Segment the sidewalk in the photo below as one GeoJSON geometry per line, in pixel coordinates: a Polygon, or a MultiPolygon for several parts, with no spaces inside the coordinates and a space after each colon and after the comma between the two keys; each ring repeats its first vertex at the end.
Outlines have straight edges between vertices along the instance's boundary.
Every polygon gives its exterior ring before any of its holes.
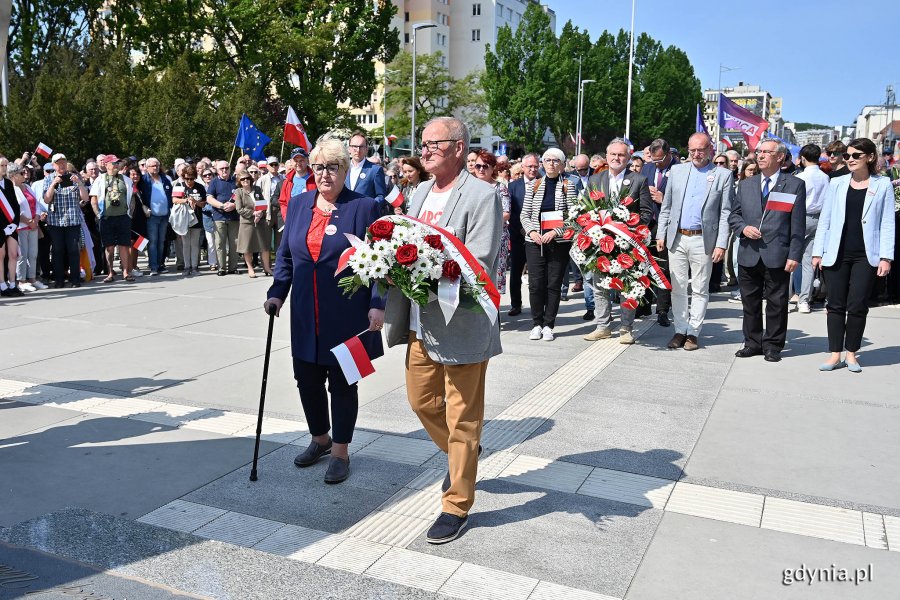
{"type": "Polygon", "coordinates": [[[132,284],[91,284],[78,290],[52,290],[0,302],[0,326],[6,334],[0,357],[0,563],[27,575],[13,588],[0,579],[0,600],[47,588],[62,598],[72,587],[112,597],[299,598],[693,598],[895,598],[900,588],[900,410],[893,365],[900,363],[900,308],[884,307],[871,311],[860,374],[817,372],[826,345],[824,313],[790,314],[788,344],[780,364],[732,356],[741,343],[739,307],[714,294],[698,352],[665,350],[672,331],[646,319],[637,326],[638,345],[625,346],[612,339],[588,344],[580,293],[562,305],[555,342],[529,341],[529,312],[503,322],[503,353],[488,368],[486,415],[477,499],[465,534],[447,546],[428,545],[423,534],[441,508],[439,486],[447,465],[405,402],[402,348],[390,349],[360,386],[360,415],[352,446],[352,477],[337,487],[322,484],[325,463],[299,470],[291,462],[309,440],[291,371],[288,320],[276,320],[258,482],[249,482],[265,336],[265,278],[200,276],[189,280],[170,274],[132,284]],[[872,581],[840,582],[840,568],[872,581]]]}

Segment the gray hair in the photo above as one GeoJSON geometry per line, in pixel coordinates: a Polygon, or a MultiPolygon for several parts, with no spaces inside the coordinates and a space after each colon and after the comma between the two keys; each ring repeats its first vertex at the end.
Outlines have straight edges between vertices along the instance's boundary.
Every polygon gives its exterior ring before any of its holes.
{"type": "Polygon", "coordinates": [[[760,146],[763,143],[773,143],[777,145],[776,154],[780,153],[784,156],[789,156],[788,150],[784,142],[772,138],[768,138],[759,142],[760,146]]]}
{"type": "Polygon", "coordinates": [[[330,138],[322,139],[320,138],[315,146],[309,154],[309,164],[325,164],[336,163],[340,165],[342,171],[346,172],[350,167],[350,157],[347,149],[343,143],[337,138],[330,138]]]}
{"type": "Polygon", "coordinates": [[[652,154],[661,150],[667,155],[670,151],[670,146],[667,141],[661,138],[657,138],[650,143],[649,150],[652,154]]]}
{"type": "Polygon", "coordinates": [[[426,128],[435,123],[440,123],[445,126],[451,139],[460,140],[463,142],[464,153],[468,154],[470,150],[470,134],[468,128],[464,122],[453,117],[441,116],[443,117],[436,117],[428,121],[425,125],[426,128]]]}
{"type": "Polygon", "coordinates": [[[565,165],[566,161],[566,157],[564,153],[561,149],[557,148],[548,148],[543,154],[542,158],[555,158],[559,160],[561,165],[565,165]]]}
{"type": "Polygon", "coordinates": [[[610,141],[607,145],[607,150],[613,145],[619,144],[624,145],[627,149],[629,156],[632,152],[632,147],[625,139],[620,137],[616,137],[610,141]]]}
{"type": "Polygon", "coordinates": [[[149,157],[145,159],[145,165],[151,161],[155,161],[160,167],[161,169],[162,165],[161,162],[158,158],[154,157],[149,157]]]}
{"type": "Polygon", "coordinates": [[[531,152],[527,154],[521,159],[522,164],[523,162],[524,164],[524,160],[530,157],[535,159],[539,164],[541,160],[541,159],[539,155],[535,152],[531,152]]]}
{"type": "Polygon", "coordinates": [[[19,175],[25,172],[26,166],[19,163],[13,162],[9,164],[7,170],[7,176],[11,177],[15,175],[19,175]]]}

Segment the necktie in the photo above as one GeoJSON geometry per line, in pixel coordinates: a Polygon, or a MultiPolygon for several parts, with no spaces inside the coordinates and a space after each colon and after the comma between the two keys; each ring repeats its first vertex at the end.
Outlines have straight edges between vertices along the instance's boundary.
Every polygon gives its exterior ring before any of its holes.
{"type": "Polygon", "coordinates": [[[656,187],[658,190],[661,186],[663,174],[663,172],[659,170],[657,170],[656,183],[656,187]]]}
{"type": "Polygon", "coordinates": [[[769,193],[769,187],[771,180],[771,178],[767,177],[764,181],[764,185],[762,193],[764,199],[768,197],[769,193]]]}

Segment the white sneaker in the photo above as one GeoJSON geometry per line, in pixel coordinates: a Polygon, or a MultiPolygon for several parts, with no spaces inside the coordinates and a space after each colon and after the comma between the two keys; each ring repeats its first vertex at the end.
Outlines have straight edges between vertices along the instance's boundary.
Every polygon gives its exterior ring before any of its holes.
{"type": "Polygon", "coordinates": [[[795,304],[799,303],[799,295],[797,294],[795,294],[790,298],[789,303],[791,304],[795,304]]]}
{"type": "Polygon", "coordinates": [[[47,289],[47,286],[40,281],[34,281],[36,282],[30,284],[37,290],[42,290],[47,289]]]}
{"type": "Polygon", "coordinates": [[[136,268],[131,270],[131,275],[135,277],[141,277],[144,275],[143,272],[136,268]]]}
{"type": "Polygon", "coordinates": [[[554,341],[554,334],[552,329],[548,326],[544,326],[541,331],[541,339],[544,341],[554,341]]]}
{"type": "Polygon", "coordinates": [[[531,340],[540,340],[542,336],[542,328],[539,326],[535,326],[531,331],[529,338],[531,340]]]}
{"type": "Polygon", "coordinates": [[[740,294],[728,298],[728,302],[731,303],[742,304],[742,299],[740,294]]]}
{"type": "Polygon", "coordinates": [[[808,302],[802,302],[798,304],[798,312],[801,313],[811,313],[811,308],[808,302]]]}
{"type": "Polygon", "coordinates": [[[36,291],[36,288],[29,283],[28,282],[24,282],[17,285],[20,291],[25,292],[32,292],[36,291]]]}

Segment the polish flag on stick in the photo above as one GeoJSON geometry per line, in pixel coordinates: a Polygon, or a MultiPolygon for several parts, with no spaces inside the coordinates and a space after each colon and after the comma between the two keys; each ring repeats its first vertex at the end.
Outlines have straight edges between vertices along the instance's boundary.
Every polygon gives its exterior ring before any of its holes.
{"type": "Polygon", "coordinates": [[[402,206],[405,199],[398,186],[394,186],[392,190],[385,196],[385,200],[392,206],[395,208],[402,206]]]}
{"type": "Polygon", "coordinates": [[[257,197],[254,201],[254,211],[263,211],[269,208],[267,201],[261,197],[257,197]]]}
{"type": "Polygon", "coordinates": [[[132,245],[136,250],[140,252],[144,251],[147,247],[149,242],[145,237],[138,235],[138,237],[132,245]]]}
{"type": "Polygon", "coordinates": [[[308,153],[312,150],[312,146],[306,134],[305,130],[295,112],[293,108],[289,106],[284,129],[283,139],[287,142],[304,148],[308,153]]]}
{"type": "Polygon", "coordinates": [[[330,350],[336,358],[348,384],[352,385],[367,376],[375,372],[374,368],[365,348],[361,342],[358,336],[365,332],[361,332],[343,343],[330,350]]]}
{"type": "Polygon", "coordinates": [[[547,211],[541,213],[541,226],[542,230],[559,228],[564,226],[563,214],[561,210],[555,211],[547,211]]]}
{"type": "Polygon", "coordinates": [[[52,149],[48,146],[43,143],[39,143],[35,151],[38,154],[42,156],[46,159],[50,158],[52,154],[52,149]]]}
{"type": "Polygon", "coordinates": [[[798,195],[779,192],[771,192],[768,197],[765,207],[765,211],[772,211],[791,212],[796,201],[798,195]]]}

